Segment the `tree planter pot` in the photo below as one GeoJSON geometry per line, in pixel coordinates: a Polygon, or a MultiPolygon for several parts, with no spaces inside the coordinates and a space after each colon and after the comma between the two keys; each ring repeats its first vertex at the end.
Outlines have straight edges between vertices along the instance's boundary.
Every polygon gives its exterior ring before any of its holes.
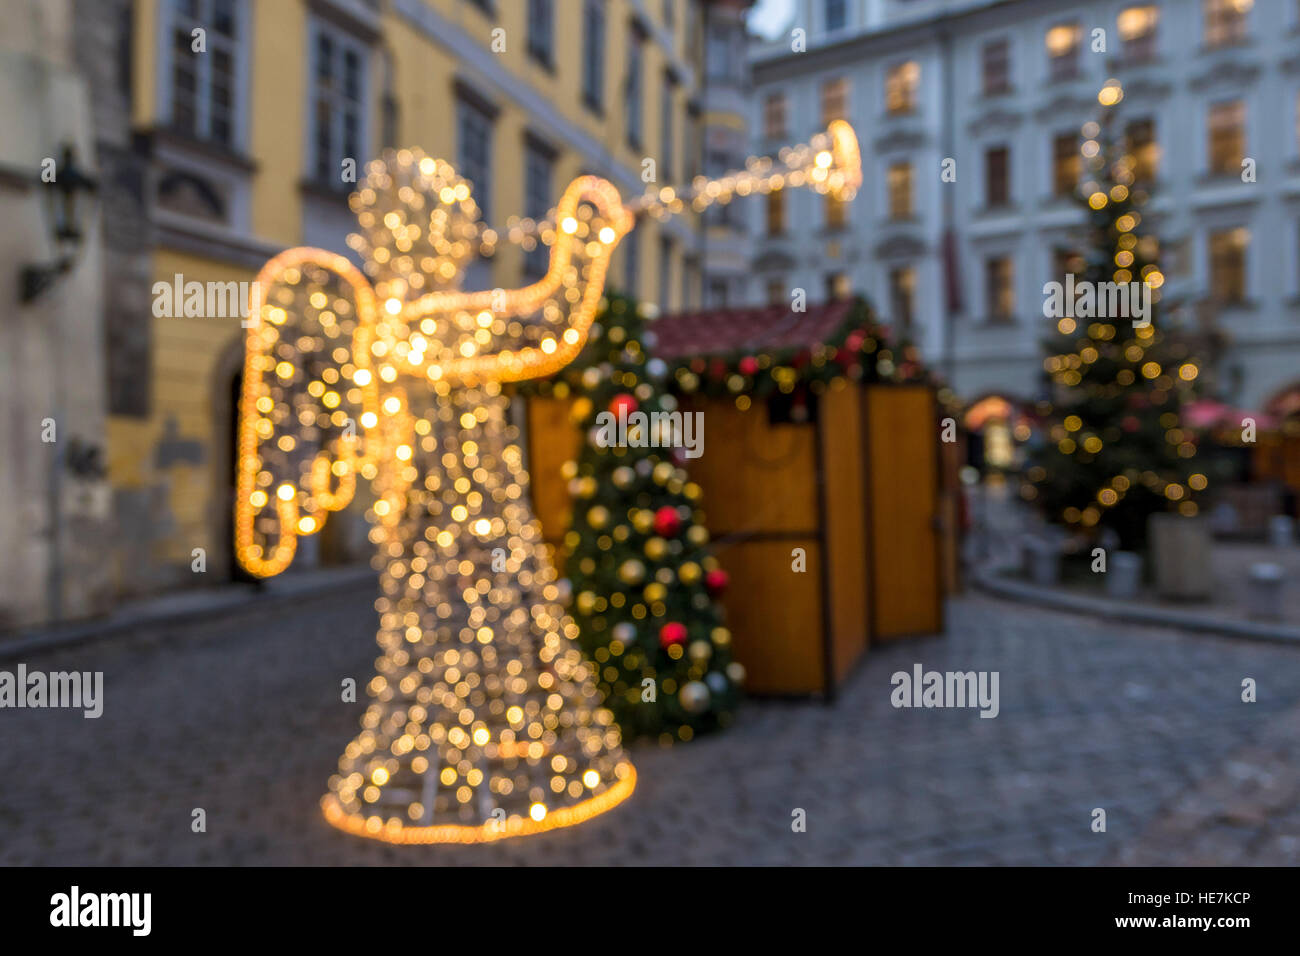
{"type": "Polygon", "coordinates": [[[1157,594],[1162,598],[1185,600],[1206,600],[1211,596],[1213,583],[1211,560],[1213,539],[1209,522],[1205,518],[1163,513],[1151,515],[1148,525],[1150,556],[1157,594]]]}
{"type": "Polygon", "coordinates": [[[1061,576],[1061,549],[1057,541],[1028,534],[1022,541],[1023,547],[1024,569],[1026,575],[1033,583],[1044,586],[1054,586],[1059,584],[1061,576]]]}
{"type": "Polygon", "coordinates": [[[1137,552],[1115,551],[1109,557],[1105,579],[1107,597],[1118,599],[1131,599],[1136,597],[1139,592],[1142,575],[1142,558],[1137,552]]]}

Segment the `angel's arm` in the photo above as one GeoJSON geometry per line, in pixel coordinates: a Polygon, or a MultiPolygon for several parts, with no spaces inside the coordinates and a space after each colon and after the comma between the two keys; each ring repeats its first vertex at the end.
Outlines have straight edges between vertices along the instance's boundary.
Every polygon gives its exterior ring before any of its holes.
{"type": "Polygon", "coordinates": [[[401,305],[404,325],[392,327],[397,335],[419,328],[426,344],[422,357],[429,378],[454,384],[487,380],[512,381],[551,374],[574,359],[583,346],[602,297],[611,256],[620,241],[633,227],[633,215],[624,207],[616,187],[595,176],[581,176],[569,185],[556,207],[548,273],[538,281],[520,289],[430,293],[401,305]]]}

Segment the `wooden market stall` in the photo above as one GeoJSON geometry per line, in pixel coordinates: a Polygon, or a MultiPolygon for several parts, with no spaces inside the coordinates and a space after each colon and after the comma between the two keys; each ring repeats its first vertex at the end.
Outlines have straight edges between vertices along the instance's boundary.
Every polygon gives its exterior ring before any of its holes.
{"type": "MultiPolygon", "coordinates": [[[[832,375],[803,386],[756,395],[697,391],[679,396],[684,410],[704,412],[703,455],[684,464],[703,491],[703,507],[715,554],[732,581],[723,599],[736,657],[748,671],[747,688],[756,695],[831,695],[872,644],[943,631],[943,595],[955,579],[955,509],[949,492],[956,484],[942,475],[939,410],[933,385],[859,382],[846,375],[832,375]]],[[[682,368],[707,366],[723,355],[781,354],[821,348],[845,327],[855,303],[834,301],[793,318],[788,308],[733,310],[661,318],[653,323],[656,356],[682,368]]],[[[569,499],[559,466],[577,454],[582,438],[570,422],[566,399],[529,398],[528,429],[534,504],[547,539],[558,546],[569,523],[569,499]]]]}

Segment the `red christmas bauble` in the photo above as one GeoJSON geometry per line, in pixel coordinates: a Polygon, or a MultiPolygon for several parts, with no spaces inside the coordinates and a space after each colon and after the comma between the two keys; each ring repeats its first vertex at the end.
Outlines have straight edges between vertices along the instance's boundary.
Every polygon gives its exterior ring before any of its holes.
{"type": "Polygon", "coordinates": [[[661,628],[659,634],[661,646],[666,648],[674,644],[680,644],[686,641],[687,635],[687,631],[686,626],[678,622],[667,622],[661,628]]]}
{"type": "Polygon", "coordinates": [[[738,364],[739,371],[746,376],[753,376],[758,370],[758,363],[757,359],[751,356],[746,356],[741,358],[738,364]]]}
{"type": "Polygon", "coordinates": [[[706,587],[711,594],[716,595],[721,594],[727,587],[729,583],[729,576],[726,571],[720,568],[716,568],[706,573],[705,578],[706,587]]]}
{"type": "Polygon", "coordinates": [[[636,411],[639,406],[637,400],[631,395],[627,393],[620,393],[613,398],[610,403],[608,408],[609,412],[617,417],[625,417],[636,411]]]}
{"type": "Polygon", "coordinates": [[[654,517],[654,529],[657,535],[664,538],[670,538],[676,536],[682,527],[682,519],[675,508],[668,506],[663,506],[656,511],[654,517]]]}

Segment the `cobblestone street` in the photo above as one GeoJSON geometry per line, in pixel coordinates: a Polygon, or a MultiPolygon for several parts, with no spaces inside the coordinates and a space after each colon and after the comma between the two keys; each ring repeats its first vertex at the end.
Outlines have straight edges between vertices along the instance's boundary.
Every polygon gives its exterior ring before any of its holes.
{"type": "Polygon", "coordinates": [[[98,721],[56,710],[0,710],[0,864],[236,864],[1083,864],[1296,864],[1300,856],[1300,649],[1114,626],[971,595],[949,605],[949,636],[874,650],[833,705],[750,701],[730,732],[671,749],[637,744],[638,791],[625,805],[580,827],[482,847],[393,847],[344,835],[324,824],[317,802],[342,746],[352,737],[365,702],[339,703],[341,679],[368,680],[375,652],[369,590],[351,587],[293,606],[242,610],[196,625],[164,626],[24,659],[30,669],[104,671],[104,714],[98,721]],[[1001,711],[996,719],[980,719],[976,710],[893,709],[889,676],[917,662],[929,670],[999,670],[1001,711]],[[1240,702],[1244,677],[1257,679],[1259,703],[1240,702]],[[207,833],[191,833],[191,812],[201,806],[207,812],[207,833]],[[1095,807],[1107,810],[1107,833],[1089,829],[1095,807]],[[793,809],[807,810],[807,833],[791,832],[793,809]]]}

